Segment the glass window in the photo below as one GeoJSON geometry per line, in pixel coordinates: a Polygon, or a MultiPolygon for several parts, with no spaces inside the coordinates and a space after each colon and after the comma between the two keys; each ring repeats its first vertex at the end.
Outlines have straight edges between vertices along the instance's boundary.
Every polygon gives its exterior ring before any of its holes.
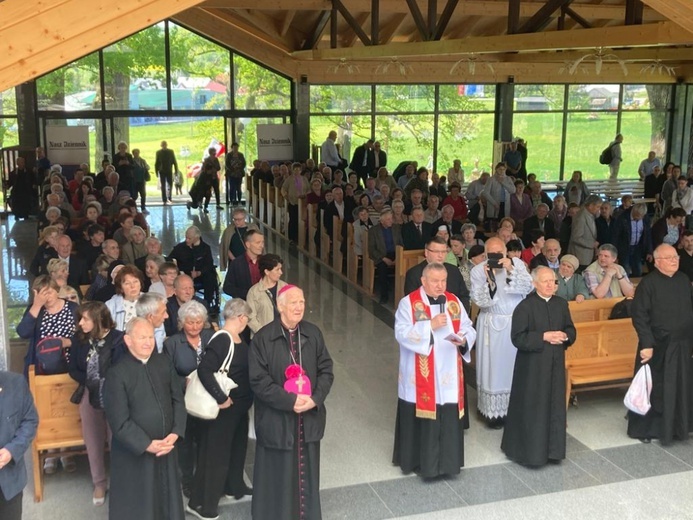
{"type": "Polygon", "coordinates": [[[381,115],[376,118],[376,135],[384,150],[388,153],[388,167],[392,172],[401,161],[417,161],[420,168],[424,166],[433,169],[433,143],[434,121],[433,115],[423,114],[398,114],[396,115],[381,115]]]}
{"type": "Polygon", "coordinates": [[[291,85],[289,80],[253,62],[238,55],[233,54],[234,72],[235,108],[239,110],[287,110],[291,108],[291,85]]]}
{"type": "Polygon", "coordinates": [[[103,49],[105,100],[107,110],[166,110],[168,105],[167,98],[165,52],[165,37],[164,24],[157,24],[103,49]]]}
{"type": "MultiPolygon", "coordinates": [[[[370,138],[371,138],[371,116],[358,116],[347,114],[340,114],[331,116],[311,116],[310,123],[311,143],[319,148],[325,140],[331,130],[335,130],[338,134],[337,141],[341,156],[349,162],[351,159],[355,148],[370,138]]],[[[387,152],[387,148],[383,143],[381,148],[387,152]]],[[[388,155],[388,166],[392,163],[388,155]]],[[[318,161],[320,159],[318,150],[318,161]]],[[[379,135],[376,139],[380,139],[379,135]]]]}
{"type": "Polygon", "coordinates": [[[98,53],[93,53],[37,79],[36,83],[37,87],[38,110],[48,110],[71,111],[101,109],[99,65],[98,53]]]}
{"type": "Polygon", "coordinates": [[[516,111],[545,111],[564,110],[564,105],[565,89],[563,85],[548,85],[534,84],[532,85],[515,85],[514,92],[514,105],[516,111]]]}
{"type": "Polygon", "coordinates": [[[15,88],[11,88],[3,92],[0,92],[0,115],[17,115],[17,109],[15,88]]]}
{"type": "Polygon", "coordinates": [[[367,85],[311,85],[310,90],[310,97],[311,111],[315,113],[328,112],[371,112],[371,86],[367,85]]]}
{"type": "Polygon", "coordinates": [[[554,180],[559,179],[563,113],[525,114],[515,114],[513,122],[513,132],[515,136],[521,137],[526,141],[528,152],[526,168],[528,173],[535,173],[540,181],[554,180]]]}
{"type": "Polygon", "coordinates": [[[437,172],[444,176],[452,166],[455,159],[459,159],[465,172],[465,182],[478,178],[482,170],[490,171],[492,161],[493,143],[494,114],[440,114],[438,122],[437,172]]]}
{"type": "Polygon", "coordinates": [[[493,112],[495,109],[495,93],[496,89],[494,85],[480,85],[464,84],[460,85],[439,85],[439,111],[488,111],[493,112]]]}
{"type": "Polygon", "coordinates": [[[618,109],[620,85],[569,85],[568,92],[568,110],[581,110],[600,111],[609,110],[613,111],[618,109]]]}
{"type": "Polygon", "coordinates": [[[0,118],[0,149],[4,147],[15,146],[19,144],[18,133],[18,122],[16,118],[0,118]]]}
{"type": "MultiPolygon", "coordinates": [[[[599,157],[601,153],[615,137],[617,125],[617,112],[591,112],[589,113],[569,113],[566,134],[565,157],[564,164],[565,178],[569,178],[572,171],[579,170],[583,172],[583,180],[598,180],[607,179],[609,175],[608,166],[599,164],[599,157]]],[[[529,148],[530,157],[527,162],[532,166],[532,149],[529,148]]],[[[622,172],[624,178],[633,177],[622,172]]]]}
{"type": "Polygon", "coordinates": [[[379,112],[432,112],[434,109],[434,85],[376,85],[376,110],[379,112]]]}
{"type": "Polygon", "coordinates": [[[230,108],[230,52],[222,47],[200,36],[170,22],[171,87],[172,109],[177,110],[220,110],[230,108]]]}
{"type": "Polygon", "coordinates": [[[642,160],[646,159],[649,151],[655,151],[663,165],[666,148],[666,131],[667,111],[623,111],[621,122],[621,132],[625,138],[622,147],[622,161],[619,173],[619,178],[637,178],[639,166],[642,160]]]}

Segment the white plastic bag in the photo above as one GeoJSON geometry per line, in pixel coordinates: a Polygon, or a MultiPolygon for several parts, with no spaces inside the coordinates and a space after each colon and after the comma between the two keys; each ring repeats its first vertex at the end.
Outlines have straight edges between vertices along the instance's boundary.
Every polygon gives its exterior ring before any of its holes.
{"type": "Polygon", "coordinates": [[[652,388],[652,381],[651,370],[648,364],[644,364],[638,371],[633,379],[624,399],[624,405],[631,411],[640,415],[646,415],[651,408],[650,395],[652,388]]]}

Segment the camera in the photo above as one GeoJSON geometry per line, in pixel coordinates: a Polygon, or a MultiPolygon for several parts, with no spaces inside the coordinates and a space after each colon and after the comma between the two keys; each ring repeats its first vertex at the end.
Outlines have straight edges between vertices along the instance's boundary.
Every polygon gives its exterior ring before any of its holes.
{"type": "Polygon", "coordinates": [[[503,253],[487,253],[487,263],[489,268],[496,269],[503,268],[500,262],[504,257],[503,253]]]}

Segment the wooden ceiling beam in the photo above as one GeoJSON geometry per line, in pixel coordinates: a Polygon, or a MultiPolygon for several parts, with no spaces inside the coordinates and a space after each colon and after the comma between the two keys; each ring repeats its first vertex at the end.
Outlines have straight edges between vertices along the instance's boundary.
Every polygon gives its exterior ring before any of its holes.
{"type": "Polygon", "coordinates": [[[573,0],[548,0],[542,8],[537,11],[534,15],[517,29],[516,33],[532,33],[544,30],[557,15],[562,8],[566,8],[571,4],[573,0]]]}
{"type": "MultiPolygon", "coordinates": [[[[255,0],[206,0],[201,6],[206,7],[237,9],[250,9],[276,11],[295,10],[299,11],[322,10],[329,10],[332,6],[331,0],[275,0],[263,3],[255,0]]],[[[492,0],[466,0],[459,3],[456,9],[456,13],[463,16],[476,15],[494,17],[507,17],[508,10],[507,2],[492,0]]],[[[587,19],[608,19],[625,20],[625,5],[574,3],[572,8],[579,14],[587,19]]],[[[381,14],[410,13],[409,8],[406,2],[402,0],[380,0],[381,14]]],[[[520,17],[527,18],[533,16],[546,2],[523,0],[520,6],[520,17]]],[[[348,0],[348,7],[353,12],[369,12],[371,8],[371,0],[348,0]]],[[[646,8],[643,14],[646,21],[658,21],[666,18],[653,9],[646,8]]],[[[427,9],[428,5],[428,0],[416,0],[420,10],[427,9]]],[[[444,4],[439,2],[437,13],[442,14],[445,8],[444,4]]]]}
{"type": "Polygon", "coordinates": [[[626,83],[643,84],[660,83],[673,84],[681,77],[687,82],[693,81],[693,63],[677,69],[677,77],[641,72],[639,66],[631,66],[626,76],[619,65],[612,63],[603,63],[600,75],[596,74],[593,65],[586,68],[586,72],[578,75],[570,75],[560,71],[561,67],[557,64],[547,63],[492,63],[493,70],[477,61],[474,74],[470,74],[468,69],[463,63],[457,67],[453,75],[449,74],[453,63],[442,63],[428,60],[417,62],[404,61],[410,68],[410,72],[403,77],[395,67],[391,67],[387,74],[376,73],[377,63],[363,61],[348,62],[358,67],[359,71],[344,75],[335,75],[326,62],[309,62],[301,66],[301,74],[307,76],[309,84],[347,83],[352,84],[413,83],[449,83],[453,84],[474,83],[505,83],[513,76],[515,83],[532,83],[536,84],[557,83],[581,84],[590,83],[626,83]]]}
{"type": "Polygon", "coordinates": [[[40,2],[28,2],[24,0],[3,0],[0,4],[0,91],[37,77],[148,27],[180,11],[197,5],[201,0],[122,0],[115,6],[111,0],[44,0],[40,2]],[[127,24],[114,23],[114,19],[121,17],[128,20],[127,24]]]}
{"type": "MultiPolygon", "coordinates": [[[[362,27],[367,21],[370,16],[368,13],[360,13],[362,14],[355,15],[354,19],[357,24],[362,27]]],[[[351,35],[344,39],[344,46],[349,47],[353,46],[358,36],[354,30],[351,35]]]]}
{"type": "Polygon", "coordinates": [[[389,43],[396,32],[403,22],[407,17],[407,13],[397,13],[387,22],[379,29],[380,43],[385,44],[389,43]]]}
{"type": "Polygon", "coordinates": [[[280,28],[279,33],[281,37],[285,37],[287,34],[295,17],[297,11],[293,10],[288,10],[285,15],[280,28]]]}
{"type": "Polygon", "coordinates": [[[172,16],[173,21],[183,26],[193,29],[213,41],[231,48],[292,78],[298,78],[298,63],[286,53],[281,52],[275,47],[263,40],[242,31],[236,30],[226,22],[211,14],[204,9],[190,9],[172,16]]]}
{"type": "Polygon", "coordinates": [[[306,50],[313,49],[320,40],[328,22],[333,18],[333,13],[334,9],[330,8],[330,10],[326,10],[322,12],[317,20],[313,30],[309,38],[304,42],[303,49],[306,50]]]}
{"type": "MultiPolygon", "coordinates": [[[[293,45],[288,40],[275,36],[269,34],[266,29],[262,29],[252,22],[248,21],[253,19],[252,15],[238,11],[230,12],[229,10],[200,8],[202,10],[228,24],[237,30],[240,30],[272,46],[285,53],[293,51],[293,45]]],[[[269,26],[274,28],[274,25],[269,26]]]]}
{"type": "Polygon", "coordinates": [[[352,14],[340,0],[333,0],[333,5],[339,12],[345,20],[349,26],[356,34],[363,44],[367,46],[371,45],[370,37],[366,34],[362,27],[354,17],[352,14]]]}
{"type": "Polygon", "coordinates": [[[644,3],[674,22],[687,31],[693,32],[693,2],[690,0],[643,0],[644,3]]]}
{"type": "Polygon", "coordinates": [[[446,54],[491,53],[514,52],[519,50],[534,51],[542,51],[568,49],[587,49],[597,47],[633,47],[644,46],[685,45],[693,41],[693,34],[686,32],[672,22],[662,22],[638,26],[624,26],[594,29],[584,29],[569,31],[558,31],[526,34],[477,37],[471,37],[463,39],[412,43],[392,43],[385,45],[346,49],[321,49],[310,51],[298,51],[293,53],[294,57],[307,60],[314,59],[320,60],[331,59],[375,59],[393,56],[426,56],[446,54]]]}

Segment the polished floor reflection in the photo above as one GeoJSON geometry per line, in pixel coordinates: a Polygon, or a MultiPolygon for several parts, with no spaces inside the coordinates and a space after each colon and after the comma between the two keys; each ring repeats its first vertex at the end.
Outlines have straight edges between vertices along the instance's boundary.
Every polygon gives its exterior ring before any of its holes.
{"type": "MultiPolygon", "coordinates": [[[[507,462],[499,447],[503,431],[489,430],[472,413],[471,426],[465,437],[466,464],[460,477],[425,483],[415,476],[404,476],[391,463],[397,389],[398,348],[393,336],[392,310],[382,307],[330,271],[290,246],[285,238],[268,231],[266,250],[283,256],[286,280],[304,288],[307,301],[306,319],[321,327],[335,363],[335,383],[326,403],[329,419],[322,447],[321,473],[323,518],[357,520],[393,518],[465,519],[527,519],[693,518],[693,445],[681,442],[665,449],[656,443],[644,445],[626,438],[622,389],[581,395],[580,406],[568,412],[568,460],[535,471],[507,462]]],[[[41,504],[33,504],[31,483],[25,492],[25,519],[107,519],[107,507],[95,508],[91,505],[91,484],[86,458],[80,458],[76,474],[59,473],[45,479],[45,499],[41,504]]],[[[24,268],[32,257],[35,240],[35,223],[10,220],[3,222],[4,279],[12,302],[8,314],[24,309],[28,293],[24,268]]],[[[163,239],[165,252],[182,239],[189,224],[197,224],[216,255],[220,236],[228,220],[227,210],[205,214],[176,207],[152,207],[148,220],[154,234],[163,239]]],[[[221,519],[250,519],[250,501],[230,501],[220,507],[221,519]]],[[[253,446],[251,442],[247,463],[248,475],[252,475],[253,446]]],[[[470,406],[475,409],[476,394],[470,391],[470,406]]]]}

